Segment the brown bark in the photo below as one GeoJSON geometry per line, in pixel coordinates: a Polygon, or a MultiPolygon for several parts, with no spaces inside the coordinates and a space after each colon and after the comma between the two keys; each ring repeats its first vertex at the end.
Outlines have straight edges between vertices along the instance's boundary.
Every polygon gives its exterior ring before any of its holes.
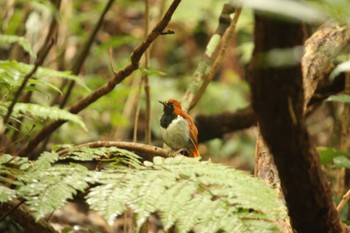
{"type": "Polygon", "coordinates": [[[56,233],[57,231],[47,222],[43,219],[36,221],[32,214],[31,214],[27,208],[18,201],[9,201],[11,202],[1,203],[0,210],[0,214],[1,216],[5,215],[9,216],[12,220],[23,227],[27,233],[36,233],[40,232],[47,233],[56,233]]]}
{"type": "Polygon", "coordinates": [[[282,67],[260,66],[265,62],[262,55],[274,48],[292,48],[303,44],[302,24],[278,21],[261,16],[255,16],[255,47],[251,67],[251,75],[252,99],[253,107],[257,115],[261,133],[273,156],[280,176],[282,188],[290,215],[293,228],[298,232],[342,232],[342,228],[332,200],[330,190],[326,183],[319,165],[318,154],[312,145],[303,120],[304,100],[302,73],[300,64],[282,67]]]}

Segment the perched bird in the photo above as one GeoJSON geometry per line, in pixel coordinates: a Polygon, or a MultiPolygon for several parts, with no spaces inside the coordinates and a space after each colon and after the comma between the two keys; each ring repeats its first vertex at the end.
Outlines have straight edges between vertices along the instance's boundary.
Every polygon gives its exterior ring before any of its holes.
{"type": "Polygon", "coordinates": [[[186,113],[182,110],[181,103],[174,99],[170,99],[166,102],[159,101],[163,106],[163,114],[160,121],[162,137],[166,145],[168,145],[171,149],[175,150],[179,150],[183,149],[187,152],[189,157],[201,157],[198,148],[198,131],[191,117],[186,113]]]}

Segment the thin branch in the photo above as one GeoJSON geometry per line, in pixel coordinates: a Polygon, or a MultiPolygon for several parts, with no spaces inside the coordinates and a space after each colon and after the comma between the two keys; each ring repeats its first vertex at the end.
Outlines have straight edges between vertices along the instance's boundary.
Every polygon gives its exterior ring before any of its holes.
{"type": "Polygon", "coordinates": [[[204,77],[209,69],[211,64],[211,60],[213,60],[215,52],[218,48],[223,35],[231,23],[231,19],[230,15],[234,12],[235,8],[232,4],[224,4],[222,11],[219,17],[219,23],[215,32],[212,36],[207,45],[205,53],[201,59],[195,71],[192,76],[192,81],[187,89],[182,102],[182,106],[185,111],[189,111],[191,103],[195,95],[197,94],[200,87],[204,81],[204,77]]]}
{"type": "Polygon", "coordinates": [[[57,232],[49,223],[44,220],[40,220],[36,221],[34,217],[29,211],[26,207],[25,205],[21,205],[21,202],[17,201],[9,201],[11,202],[7,202],[1,203],[0,208],[0,214],[2,215],[7,213],[10,218],[25,229],[25,232],[30,233],[44,232],[47,233],[57,233],[57,232]]]}
{"type": "Polygon", "coordinates": [[[222,45],[220,49],[219,53],[210,69],[209,73],[208,73],[203,77],[204,81],[196,95],[191,102],[189,109],[191,109],[197,104],[204,93],[207,87],[213,78],[217,71],[221,65],[229,43],[231,39],[234,34],[237,23],[242,9],[240,8],[236,8],[234,16],[229,27],[225,33],[223,38],[222,41],[222,45]]]}
{"type": "Polygon", "coordinates": [[[134,120],[133,138],[133,142],[137,143],[137,137],[138,125],[139,119],[140,107],[140,103],[141,89],[143,81],[142,80],[142,76],[140,82],[138,85],[138,87],[136,95],[136,104],[134,120]]]}
{"type": "MultiPolygon", "coordinates": [[[[147,73],[148,72],[144,73],[142,78],[143,80],[145,93],[146,101],[146,106],[145,125],[145,143],[147,144],[151,144],[151,106],[149,78],[147,73]]],[[[149,23],[150,11],[149,0],[144,0],[145,2],[145,37],[146,39],[149,32],[149,28],[150,22],[149,23]]],[[[149,65],[150,55],[150,49],[147,49],[145,53],[144,66],[147,69],[149,65]]]]}
{"type": "Polygon", "coordinates": [[[114,75],[117,73],[117,72],[114,67],[113,62],[113,51],[111,47],[109,50],[109,59],[110,67],[114,75]]]}
{"type": "MultiPolygon", "coordinates": [[[[171,151],[169,151],[162,148],[150,145],[138,143],[129,142],[111,141],[94,141],[96,142],[91,142],[78,145],[77,147],[88,147],[92,148],[107,147],[118,147],[118,148],[127,150],[132,151],[141,156],[144,160],[148,160],[150,161],[156,156],[167,157],[172,156],[175,154],[171,151]]],[[[59,156],[65,156],[70,151],[65,149],[59,152],[59,156]]]]}
{"type": "Polygon", "coordinates": [[[350,188],[345,195],[343,195],[342,199],[338,205],[337,208],[336,207],[338,213],[342,212],[341,211],[349,200],[350,198],[350,188]]]}
{"type": "MultiPolygon", "coordinates": [[[[145,41],[135,49],[131,55],[131,63],[125,67],[121,69],[105,84],[69,108],[70,112],[75,114],[78,113],[103,96],[107,94],[112,91],[115,86],[121,82],[126,78],[134,71],[139,68],[139,62],[142,56],[146,50],[159,35],[161,34],[168,24],[173,14],[181,1],[182,0],[174,0],[160,22],[157,24],[149,34],[145,41]]],[[[27,155],[31,153],[38,145],[41,141],[50,135],[66,121],[60,120],[59,121],[55,121],[47,125],[36,135],[29,141],[25,148],[24,147],[20,153],[22,155],[27,155]]],[[[37,156],[33,155],[31,157],[32,159],[37,158],[37,156]]]]}
{"type": "MultiPolygon", "coordinates": [[[[114,0],[109,0],[104,9],[89,38],[86,42],[81,51],[77,57],[74,64],[72,68],[72,73],[76,75],[79,74],[82,67],[87,57],[91,47],[99,30],[102,26],[103,21],[105,16],[114,2],[114,0]]],[[[75,84],[75,80],[70,80],[68,86],[67,90],[61,103],[60,102],[60,107],[63,108],[66,104],[71,94],[73,88],[75,84]]]]}

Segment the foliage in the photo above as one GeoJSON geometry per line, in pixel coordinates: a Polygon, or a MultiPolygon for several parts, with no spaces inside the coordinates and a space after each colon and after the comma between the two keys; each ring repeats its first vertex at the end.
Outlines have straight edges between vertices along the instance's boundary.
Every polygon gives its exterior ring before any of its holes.
{"type": "Polygon", "coordinates": [[[242,172],[221,165],[181,156],[167,159],[155,157],[153,162],[146,162],[142,165],[137,161],[139,157],[133,153],[113,147],[109,148],[66,147],[55,152],[44,152],[37,161],[31,162],[26,159],[4,155],[1,159],[0,164],[1,174],[1,180],[6,180],[1,187],[0,201],[5,202],[16,198],[24,198],[26,203],[37,219],[42,218],[56,209],[61,208],[68,200],[73,198],[78,192],[84,193],[87,202],[92,210],[100,211],[107,221],[112,224],[116,216],[121,215],[128,207],[136,213],[138,228],[152,214],[158,214],[165,229],[169,229],[174,224],[180,232],[187,232],[192,229],[196,232],[215,232],[219,231],[230,232],[277,232],[276,220],[285,216],[286,211],[284,206],[272,189],[260,181],[242,172]],[[101,170],[90,170],[86,167],[75,162],[88,161],[102,161],[106,158],[117,158],[114,165],[107,166],[101,170]],[[17,173],[9,179],[8,174],[17,173]],[[64,161],[70,161],[69,165],[64,161]],[[11,188],[6,187],[11,184],[11,188]]]}
{"type": "Polygon", "coordinates": [[[323,165],[334,165],[335,167],[339,167],[350,168],[350,154],[346,152],[336,150],[335,148],[329,147],[319,147],[317,148],[320,154],[320,160],[323,165]]]}
{"type": "MultiPolygon", "coordinates": [[[[0,75],[1,79],[0,83],[9,89],[13,89],[20,86],[22,81],[22,78],[26,75],[31,72],[34,67],[35,66],[31,64],[27,64],[19,62],[12,60],[13,61],[6,60],[8,61],[0,61],[0,75]]],[[[54,70],[49,68],[39,67],[37,72],[34,74],[33,78],[29,80],[29,85],[26,90],[35,90],[40,92],[40,89],[33,88],[33,85],[41,85],[46,86],[60,93],[61,93],[60,89],[54,85],[53,81],[49,82],[44,78],[49,77],[51,80],[55,78],[62,78],[75,81],[76,82],[87,90],[89,90],[88,88],[78,76],[73,75],[68,71],[60,71],[54,70]]]]}
{"type": "MultiPolygon", "coordinates": [[[[13,117],[30,116],[36,118],[47,120],[47,119],[54,120],[64,120],[73,122],[77,124],[85,130],[87,131],[86,127],[80,116],[71,113],[66,110],[62,109],[57,108],[59,107],[42,106],[37,104],[23,103],[17,103],[14,107],[12,115],[13,117]]],[[[0,115],[3,116],[5,115],[7,111],[7,107],[8,103],[3,104],[5,105],[0,104],[0,115]]]]}
{"type": "Polygon", "coordinates": [[[29,41],[24,37],[22,37],[14,35],[1,35],[0,33],[0,46],[7,46],[13,43],[17,43],[26,51],[33,57],[35,58],[36,56],[31,46],[29,41]]]}

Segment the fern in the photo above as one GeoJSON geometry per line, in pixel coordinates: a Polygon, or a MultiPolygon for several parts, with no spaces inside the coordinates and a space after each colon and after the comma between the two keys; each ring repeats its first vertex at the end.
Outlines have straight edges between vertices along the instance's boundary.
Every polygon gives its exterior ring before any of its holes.
{"type": "Polygon", "coordinates": [[[74,147],[66,144],[63,148],[66,150],[67,155],[59,159],[63,160],[67,157],[74,160],[79,161],[84,161],[99,160],[103,162],[107,162],[115,167],[122,166],[126,165],[135,168],[139,167],[141,165],[140,161],[141,157],[132,152],[122,149],[115,147],[108,147],[92,148],[84,146],[80,147],[74,147]]]}
{"type": "Polygon", "coordinates": [[[165,229],[169,229],[174,223],[178,228],[179,232],[188,232],[191,228],[198,232],[215,232],[219,231],[234,232],[272,232],[277,229],[273,221],[284,216],[286,212],[282,202],[278,200],[274,192],[261,182],[241,172],[220,165],[183,157],[178,157],[169,159],[155,158],[154,163],[147,162],[145,168],[139,170],[131,169],[102,172],[98,180],[100,185],[92,189],[86,198],[92,209],[102,212],[106,219],[111,223],[115,216],[121,214],[129,206],[137,215],[137,223],[139,228],[148,215],[155,212],[159,213],[165,229]],[[114,184],[117,179],[118,184],[114,184]]]}
{"type": "Polygon", "coordinates": [[[48,168],[47,170],[38,170],[35,172],[30,172],[18,178],[24,184],[17,189],[17,194],[27,200],[26,202],[29,208],[35,215],[37,219],[41,218],[55,210],[62,207],[68,199],[70,199],[79,191],[83,191],[88,187],[88,183],[86,177],[89,177],[89,173],[88,169],[80,165],[73,165],[69,166],[61,165],[57,165],[48,168]]]}
{"type": "Polygon", "coordinates": [[[0,33],[0,45],[3,46],[7,46],[13,43],[17,43],[26,51],[31,55],[31,57],[35,58],[36,56],[32,48],[30,43],[26,38],[15,35],[1,35],[0,33]]]}
{"type": "Polygon", "coordinates": [[[165,230],[175,225],[180,233],[192,231],[197,232],[278,232],[278,227],[275,221],[286,216],[286,210],[283,204],[277,197],[273,190],[262,182],[242,172],[221,165],[181,156],[167,159],[155,157],[153,162],[146,162],[142,165],[137,162],[138,157],[131,152],[114,147],[106,148],[65,147],[63,152],[43,152],[37,161],[31,162],[22,158],[5,155],[0,157],[1,178],[0,195],[0,202],[5,202],[17,198],[24,198],[26,203],[35,216],[39,219],[61,207],[79,191],[86,193],[86,200],[92,210],[101,212],[109,224],[113,224],[116,217],[122,214],[129,208],[136,214],[136,220],[137,230],[145,222],[150,215],[155,213],[159,216],[165,230]],[[116,166],[110,166],[99,171],[89,170],[84,166],[73,163],[67,165],[63,164],[67,158],[71,161],[111,161],[120,164],[116,166]],[[13,181],[6,180],[9,174],[14,177],[13,181]],[[6,184],[13,184],[16,189],[10,189],[6,184]]]}
{"type": "MultiPolygon", "coordinates": [[[[68,110],[61,109],[57,107],[46,106],[42,106],[37,104],[25,103],[16,103],[15,107],[14,105],[13,114],[12,112],[13,117],[28,116],[36,117],[37,118],[47,120],[47,119],[54,120],[64,120],[73,122],[77,124],[85,130],[87,131],[87,129],[84,123],[79,115],[73,114],[67,111],[68,110]]],[[[0,115],[5,115],[7,110],[4,106],[0,109],[0,115]]],[[[5,106],[9,105],[8,104],[7,102],[5,106]]]]}
{"type": "MultiPolygon", "coordinates": [[[[1,76],[0,84],[10,89],[20,86],[22,81],[19,77],[23,77],[31,71],[34,67],[34,65],[22,63],[12,60],[14,61],[5,60],[7,61],[0,61],[0,78],[1,76]]],[[[33,76],[33,78],[29,80],[29,84],[41,85],[45,85],[54,90],[60,92],[59,88],[58,88],[51,83],[43,79],[44,77],[57,78],[62,78],[74,81],[85,89],[89,91],[89,89],[79,77],[71,74],[69,71],[59,71],[43,67],[39,67],[37,71],[33,76]]],[[[40,91],[40,89],[31,89],[32,87],[31,85],[27,86],[27,90],[33,90],[40,91]]]]}

